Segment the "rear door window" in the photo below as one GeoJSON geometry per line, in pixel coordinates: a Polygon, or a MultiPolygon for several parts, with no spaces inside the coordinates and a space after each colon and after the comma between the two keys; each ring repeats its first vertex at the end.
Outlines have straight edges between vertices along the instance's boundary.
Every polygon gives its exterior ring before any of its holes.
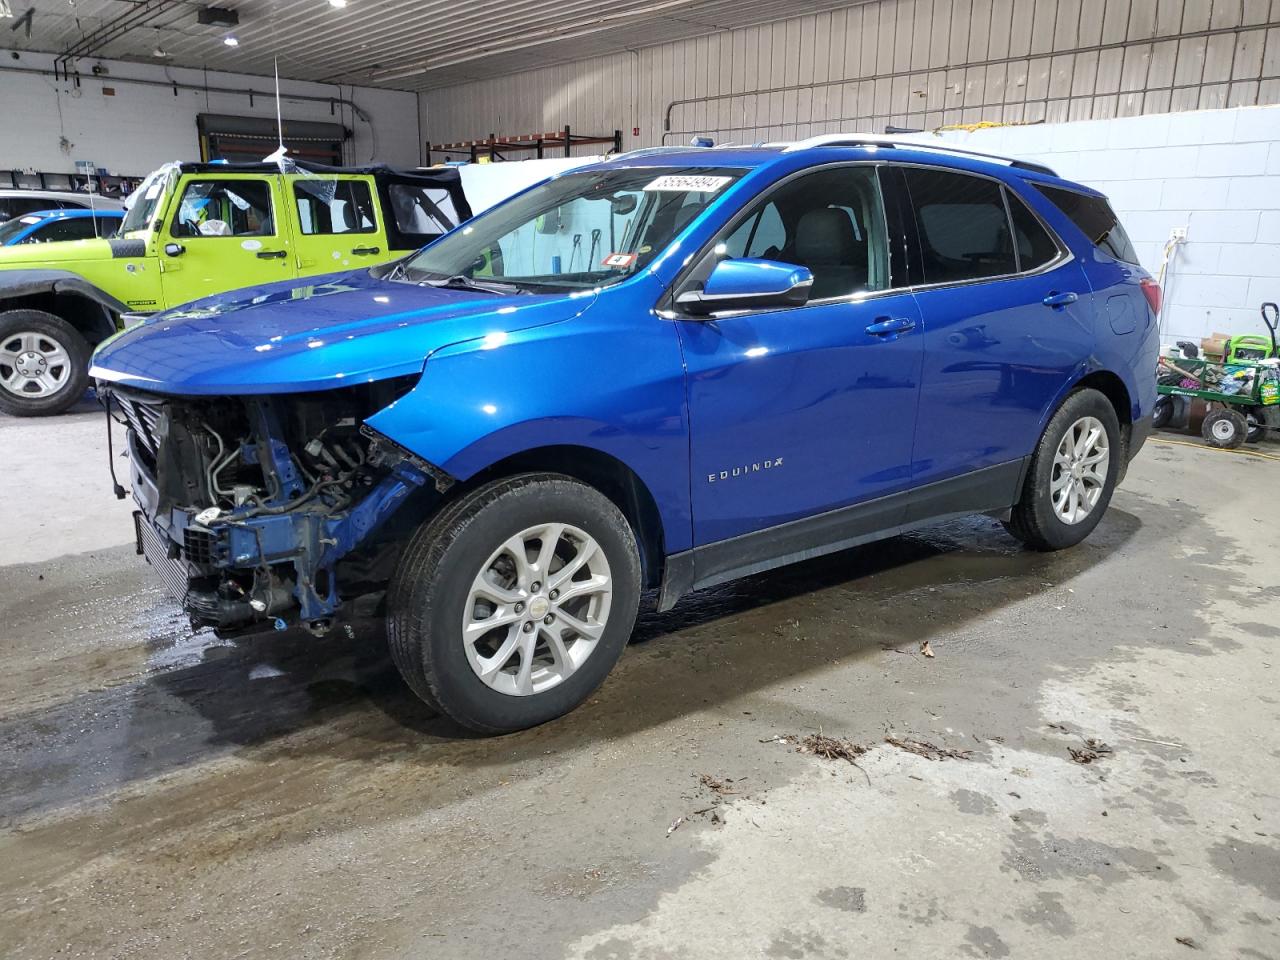
{"type": "Polygon", "coordinates": [[[1072,221],[1096,247],[1118,260],[1135,265],[1140,264],[1137,255],[1117,216],[1105,198],[1041,184],[1035,184],[1036,188],[1072,221]]]}
{"type": "Polygon", "coordinates": [[[378,227],[369,183],[362,180],[330,180],[322,178],[306,178],[295,181],[293,189],[302,233],[306,235],[330,235],[354,233],[376,233],[378,227]]]}
{"type": "Polygon", "coordinates": [[[1015,274],[1018,270],[1017,254],[1001,185],[996,181],[961,173],[904,166],[903,171],[916,221],[925,283],[932,284],[957,282],[1015,274]]]}

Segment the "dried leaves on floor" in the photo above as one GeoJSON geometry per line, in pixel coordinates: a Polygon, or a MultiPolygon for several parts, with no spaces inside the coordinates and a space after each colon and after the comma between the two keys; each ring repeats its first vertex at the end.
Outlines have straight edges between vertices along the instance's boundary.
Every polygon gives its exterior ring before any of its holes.
{"type": "Polygon", "coordinates": [[[930,641],[927,639],[921,643],[920,650],[921,654],[927,658],[934,658],[935,655],[931,648],[930,641]]]}
{"type": "Polygon", "coordinates": [[[1085,739],[1083,748],[1068,748],[1073,762],[1086,765],[1113,753],[1112,747],[1103,742],[1093,738],[1085,739]]]}
{"type": "Polygon", "coordinates": [[[829,737],[819,732],[801,737],[797,735],[774,736],[760,742],[777,742],[795,746],[796,752],[814,755],[824,759],[833,760],[842,759],[856,766],[856,759],[866,753],[870,748],[846,739],[829,737]]]}
{"type": "Polygon", "coordinates": [[[966,760],[970,759],[972,751],[941,747],[925,741],[907,738],[899,738],[890,736],[885,738],[885,742],[900,749],[918,756],[931,760],[959,759],[966,760]]]}
{"type": "Polygon", "coordinates": [[[730,785],[734,782],[731,778],[726,778],[722,780],[713,777],[709,774],[703,773],[700,777],[699,782],[705,787],[714,793],[723,796],[735,795],[737,791],[733,790],[730,785]]]}

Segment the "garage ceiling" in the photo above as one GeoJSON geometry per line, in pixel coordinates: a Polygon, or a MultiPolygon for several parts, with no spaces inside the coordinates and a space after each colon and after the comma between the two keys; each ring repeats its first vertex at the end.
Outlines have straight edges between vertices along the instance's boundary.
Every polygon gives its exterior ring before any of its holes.
{"type": "Polygon", "coordinates": [[[236,10],[240,23],[230,28],[198,24],[196,15],[203,5],[177,0],[8,0],[14,18],[0,20],[0,46],[56,54],[75,53],[81,61],[100,57],[268,75],[278,54],[281,75],[297,79],[358,84],[419,91],[773,20],[855,4],[847,0],[380,0],[347,0],[347,6],[337,9],[327,0],[227,0],[216,5],[236,10]],[[30,36],[20,18],[31,8],[30,36]],[[240,44],[230,48],[223,39],[232,33],[240,44]]]}

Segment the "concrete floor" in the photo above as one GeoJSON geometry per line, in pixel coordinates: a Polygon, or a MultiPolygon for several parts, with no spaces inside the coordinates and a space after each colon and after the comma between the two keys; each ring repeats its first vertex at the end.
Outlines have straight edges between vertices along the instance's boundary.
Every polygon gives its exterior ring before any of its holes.
{"type": "Polygon", "coordinates": [[[668,615],[646,617],[620,666],[590,703],[563,721],[505,739],[469,739],[431,715],[402,688],[375,628],[318,641],[296,631],[232,645],[189,631],[131,547],[128,511],[108,491],[101,416],[87,411],[52,422],[0,421],[7,466],[0,480],[8,517],[0,538],[0,955],[8,957],[575,958],[1112,957],[1280,957],[1280,601],[1275,519],[1280,462],[1192,446],[1150,443],[1094,536],[1079,549],[1049,556],[1024,553],[989,520],[957,523],[752,579],[690,598],[668,615]],[[871,747],[855,766],[806,754],[777,739],[820,731],[871,747]],[[966,759],[929,760],[883,742],[887,734],[969,753],[966,759]],[[1071,759],[1089,737],[1112,748],[1087,766],[1071,759]]]}

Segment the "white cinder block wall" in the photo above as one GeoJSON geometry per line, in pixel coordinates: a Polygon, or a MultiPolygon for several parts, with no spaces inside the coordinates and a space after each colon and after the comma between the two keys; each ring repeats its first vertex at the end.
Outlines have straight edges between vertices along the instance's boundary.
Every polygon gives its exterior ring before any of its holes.
{"type": "MultiPolygon", "coordinates": [[[[0,169],[28,169],[56,173],[73,173],[76,160],[87,160],[118,175],[141,176],[167,161],[200,159],[196,117],[201,113],[274,118],[274,97],[220,93],[153,85],[176,82],[188,85],[272,91],[273,78],[103,60],[108,73],[97,78],[86,71],[77,83],[52,78],[53,56],[26,52],[16,57],[0,49],[0,169]]],[[[406,167],[420,163],[417,94],[397,91],[282,80],[282,115],[287,119],[342,123],[354,132],[347,151],[348,163],[368,163],[372,159],[406,167]],[[339,104],[331,111],[328,100],[300,100],[290,96],[341,97],[356,103],[368,121],[339,104]]]]}
{"type": "MultiPolygon", "coordinates": [[[[1158,272],[1163,247],[1175,227],[1187,226],[1187,241],[1177,248],[1166,274],[1162,333],[1166,342],[1198,339],[1215,331],[1227,333],[1266,332],[1257,312],[1262,301],[1280,301],[1280,105],[1037,125],[943,132],[945,139],[973,149],[1038,160],[1064,176],[1108,193],[1147,270],[1158,272]]],[[[914,139],[927,140],[935,135],[915,135],[914,139]]]]}

